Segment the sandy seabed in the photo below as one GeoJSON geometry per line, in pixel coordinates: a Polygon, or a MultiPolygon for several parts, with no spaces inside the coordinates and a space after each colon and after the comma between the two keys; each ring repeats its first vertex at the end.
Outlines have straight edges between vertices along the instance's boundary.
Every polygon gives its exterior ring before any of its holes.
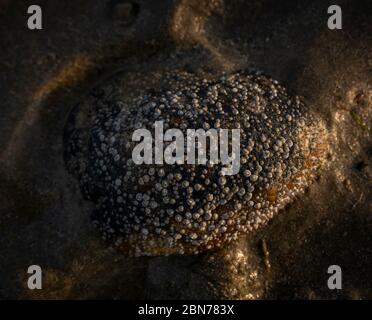
{"type": "Polygon", "coordinates": [[[106,298],[223,299],[372,299],[372,275],[372,141],[371,137],[372,111],[372,31],[371,18],[368,14],[368,1],[338,1],[343,11],[343,30],[329,30],[326,25],[328,1],[314,1],[310,4],[298,1],[193,1],[149,1],[139,0],[123,6],[111,1],[87,0],[75,1],[39,0],[43,12],[43,30],[29,31],[26,26],[28,1],[0,1],[0,86],[1,98],[0,135],[0,298],[51,299],[106,298]],[[181,256],[128,258],[107,247],[100,239],[89,218],[91,204],[82,199],[76,180],[68,174],[63,161],[63,129],[70,110],[90,89],[103,79],[119,71],[137,75],[171,68],[177,68],[196,73],[205,72],[217,74],[244,69],[261,71],[280,81],[291,91],[303,98],[315,114],[326,123],[329,136],[327,163],[318,173],[317,178],[304,194],[274,217],[268,225],[241,237],[224,248],[194,256],[181,256]],[[32,264],[43,266],[44,290],[27,290],[27,267],[32,264]],[[340,265],[343,272],[343,290],[329,290],[327,286],[329,265],[340,265]]]}

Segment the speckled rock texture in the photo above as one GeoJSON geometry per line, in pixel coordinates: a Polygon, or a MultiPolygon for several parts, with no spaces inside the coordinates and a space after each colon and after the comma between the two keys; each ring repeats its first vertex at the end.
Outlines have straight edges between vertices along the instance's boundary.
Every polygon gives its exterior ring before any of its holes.
{"type": "MultiPolygon", "coordinates": [[[[162,82],[158,89],[150,88],[140,95],[130,99],[122,88],[120,75],[101,84],[73,111],[66,127],[66,161],[68,169],[78,178],[83,194],[97,205],[92,217],[105,240],[109,240],[116,246],[135,255],[196,254],[207,249],[219,247],[267,222],[278,211],[304,190],[323,161],[326,147],[324,123],[319,119],[315,120],[298,97],[290,97],[284,88],[275,81],[266,76],[249,74],[242,72],[223,76],[217,79],[202,78],[179,70],[157,76],[162,82]],[[215,130],[216,135],[222,130],[238,129],[240,133],[238,140],[229,142],[239,144],[239,167],[234,175],[225,175],[220,158],[218,163],[188,164],[187,159],[180,159],[185,164],[136,164],[131,157],[138,142],[131,140],[136,129],[146,129],[155,136],[155,124],[160,121],[165,129],[179,128],[183,135],[182,144],[187,143],[187,133],[189,129],[215,130]]],[[[210,143],[210,148],[204,147],[208,159],[220,156],[218,143],[210,143]]],[[[165,142],[164,149],[170,144],[165,142]]]]}

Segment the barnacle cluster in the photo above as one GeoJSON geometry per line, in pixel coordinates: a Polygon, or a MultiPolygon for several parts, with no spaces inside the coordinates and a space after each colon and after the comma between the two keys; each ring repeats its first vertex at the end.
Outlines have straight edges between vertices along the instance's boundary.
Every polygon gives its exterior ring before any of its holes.
{"type": "Polygon", "coordinates": [[[292,200],[313,180],[316,170],[323,163],[326,135],[323,123],[312,114],[301,100],[288,94],[285,88],[276,81],[264,75],[240,72],[220,77],[202,77],[182,71],[162,73],[161,85],[142,89],[139,94],[132,96],[120,87],[120,74],[106,81],[93,91],[72,111],[65,130],[65,159],[68,170],[77,177],[83,195],[96,204],[91,217],[104,238],[125,252],[136,255],[195,254],[208,249],[216,248],[246,232],[250,231],[265,223],[280,209],[292,200]],[[135,164],[131,156],[136,143],[131,140],[133,132],[140,127],[153,131],[155,122],[162,120],[165,128],[178,128],[186,135],[186,129],[211,128],[240,129],[240,171],[234,175],[221,175],[222,164],[135,164]]]}

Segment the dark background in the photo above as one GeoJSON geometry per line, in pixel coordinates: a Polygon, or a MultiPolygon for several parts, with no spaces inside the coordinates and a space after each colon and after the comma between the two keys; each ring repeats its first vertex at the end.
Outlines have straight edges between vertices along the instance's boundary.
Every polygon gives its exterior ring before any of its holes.
{"type": "Polygon", "coordinates": [[[372,299],[372,294],[372,141],[371,137],[372,109],[372,42],[371,1],[274,1],[205,0],[173,1],[45,0],[33,1],[1,0],[0,5],[0,293],[0,298],[52,299],[105,298],[132,298],[168,299],[183,298],[294,299],[372,299]],[[121,70],[146,75],[147,70],[160,70],[171,67],[197,72],[203,69],[215,74],[245,68],[263,71],[278,80],[295,93],[302,96],[319,118],[326,122],[329,134],[328,162],[307,192],[275,217],[269,224],[258,231],[244,236],[221,250],[188,257],[128,258],[103,245],[89,218],[90,204],[82,199],[76,181],[68,175],[64,166],[62,136],[65,120],[72,107],[96,83],[111,73],[121,70]],[[30,264],[39,264],[43,270],[43,290],[28,291],[26,270],[30,264]],[[32,31],[27,28],[27,9],[30,4],[39,4],[43,10],[43,30],[32,31]],[[343,269],[343,290],[330,291],[327,286],[327,268],[335,263],[343,269]],[[327,7],[332,4],[340,4],[343,14],[343,30],[327,29],[327,7]]]}

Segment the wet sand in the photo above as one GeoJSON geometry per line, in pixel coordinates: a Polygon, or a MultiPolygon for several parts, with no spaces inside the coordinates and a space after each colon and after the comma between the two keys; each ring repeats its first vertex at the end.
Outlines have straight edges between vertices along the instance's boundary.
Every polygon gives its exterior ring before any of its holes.
{"type": "Polygon", "coordinates": [[[372,140],[371,136],[372,112],[372,24],[367,12],[368,1],[339,1],[343,11],[343,30],[331,31],[326,27],[328,2],[316,1],[309,5],[296,1],[241,1],[136,1],[135,5],[116,6],[114,1],[38,1],[44,12],[43,31],[31,31],[26,28],[27,1],[0,1],[0,90],[2,99],[0,121],[0,298],[75,298],[222,299],[372,299],[372,273],[372,140]],[[67,116],[73,107],[96,83],[118,71],[146,75],[151,70],[164,70],[170,68],[217,74],[245,69],[261,71],[280,81],[290,90],[304,99],[314,113],[326,123],[329,136],[327,163],[319,172],[317,178],[304,194],[274,217],[267,226],[241,237],[224,248],[194,256],[186,256],[127,258],[104,245],[89,218],[91,204],[82,199],[77,182],[68,174],[63,161],[63,130],[67,116]],[[39,264],[44,270],[44,290],[27,290],[27,269],[30,264],[39,264]],[[343,290],[329,290],[327,286],[327,268],[334,264],[341,266],[343,273],[343,290]]]}

